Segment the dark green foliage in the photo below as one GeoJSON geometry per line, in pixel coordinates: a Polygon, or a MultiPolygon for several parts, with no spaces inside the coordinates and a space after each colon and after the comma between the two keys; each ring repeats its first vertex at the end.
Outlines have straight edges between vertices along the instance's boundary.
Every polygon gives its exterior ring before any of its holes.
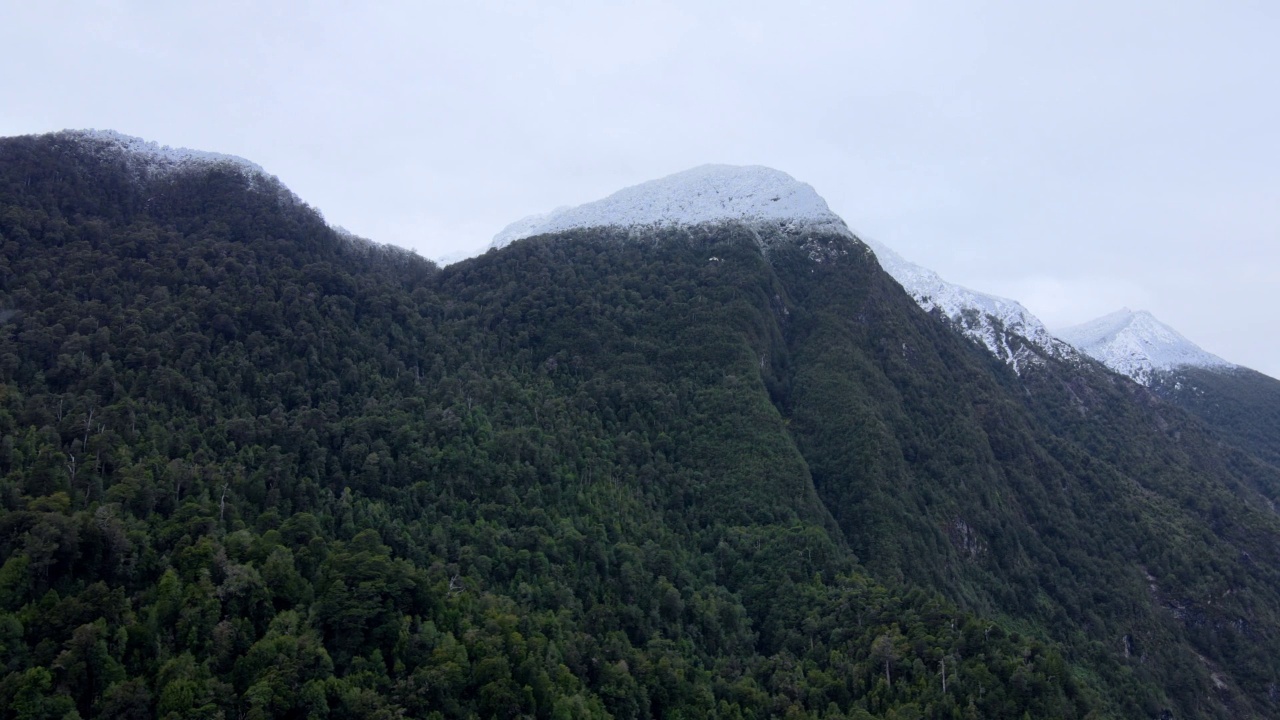
{"type": "Polygon", "coordinates": [[[1275,519],[1256,510],[1238,457],[1212,446],[1177,414],[1162,420],[1101,380],[1052,365],[1019,380],[917,310],[856,242],[845,238],[764,238],[740,227],[643,239],[593,231],[531,240],[442,270],[413,256],[339,236],[275,182],[230,168],[141,178],[116,160],[52,138],[14,138],[0,147],[0,717],[725,717],[1047,717],[1266,714],[1276,672],[1275,519]],[[1091,393],[1084,415],[1069,400],[1091,393]]]}
{"type": "Polygon", "coordinates": [[[1264,462],[1280,468],[1280,381],[1247,368],[1215,369],[1185,367],[1156,377],[1153,388],[1158,395],[1194,414],[1230,442],[1248,451],[1264,462]]]}
{"type": "Polygon", "coordinates": [[[937,325],[904,322],[910,301],[878,272],[813,267],[798,256],[793,263],[774,256],[781,277],[821,277],[798,303],[812,310],[796,314],[790,331],[795,377],[790,408],[793,429],[819,489],[861,559],[878,576],[941,589],[971,611],[1006,620],[1063,644],[1064,651],[1108,686],[1114,713],[1139,717],[1152,708],[1173,707],[1181,716],[1268,715],[1278,665],[1273,643],[1280,625],[1275,515],[1260,488],[1279,487],[1280,474],[1217,442],[1199,424],[1134,385],[1095,368],[1050,361],[1028,367],[1018,379],[988,355],[937,325]]]}

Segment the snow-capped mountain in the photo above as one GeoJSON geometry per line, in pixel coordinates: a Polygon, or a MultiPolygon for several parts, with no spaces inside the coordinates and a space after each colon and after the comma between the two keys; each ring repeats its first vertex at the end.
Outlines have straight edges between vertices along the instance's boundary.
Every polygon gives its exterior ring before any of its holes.
{"type": "Polygon", "coordinates": [[[912,263],[881,243],[863,238],[875,253],[883,269],[899,282],[918,304],[927,312],[938,311],[957,330],[986,347],[990,352],[1018,371],[1041,353],[1059,357],[1071,355],[1073,350],[1053,337],[1041,321],[1018,302],[976,291],[945,281],[936,272],[912,263]]]}
{"type": "Polygon", "coordinates": [[[1150,386],[1156,374],[1182,367],[1196,367],[1228,370],[1237,366],[1202,349],[1170,327],[1160,322],[1148,312],[1124,309],[1079,325],[1060,330],[1055,333],[1058,337],[1117,372],[1133,379],[1140,384],[1150,386]]]}
{"type": "Polygon", "coordinates": [[[256,175],[269,176],[262,167],[241,157],[186,148],[175,148],[111,130],[91,130],[65,130],[56,135],[95,148],[98,152],[116,154],[129,160],[136,168],[157,172],[174,171],[216,165],[229,165],[256,175]]]}
{"type": "Polygon", "coordinates": [[[760,166],[705,165],[621,190],[603,199],[575,207],[561,208],[546,214],[527,217],[508,226],[494,237],[491,247],[499,248],[522,238],[575,229],[605,227],[639,229],[675,228],[724,223],[741,223],[757,229],[791,234],[801,232],[832,233],[853,237],[844,221],[832,212],[823,198],[811,187],[778,170],[760,166]]]}
{"type": "MultiPolygon", "coordinates": [[[[494,237],[491,247],[499,248],[522,238],[575,229],[602,227],[638,229],[681,227],[731,222],[742,223],[757,229],[792,234],[800,232],[828,232],[854,237],[843,220],[831,211],[824,199],[810,186],[780,171],[759,166],[705,165],[618,191],[604,199],[574,207],[566,207],[513,222],[494,237]]],[[[977,341],[1017,371],[1039,353],[1062,356],[1074,351],[1054,339],[1041,322],[1017,302],[966,289],[942,280],[936,273],[911,263],[879,243],[864,241],[876,254],[882,265],[926,311],[938,310],[957,330],[977,341]]],[[[812,255],[820,261],[820,251],[812,255]]]]}

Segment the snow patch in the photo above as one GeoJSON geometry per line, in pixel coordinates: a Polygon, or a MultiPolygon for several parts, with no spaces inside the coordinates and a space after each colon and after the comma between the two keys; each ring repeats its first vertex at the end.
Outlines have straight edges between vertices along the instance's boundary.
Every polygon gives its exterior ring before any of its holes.
{"type": "Polygon", "coordinates": [[[789,232],[824,232],[853,237],[843,220],[833,213],[813,188],[780,171],[760,166],[705,165],[621,190],[603,199],[575,207],[563,207],[544,214],[527,217],[510,224],[494,237],[490,247],[500,248],[522,238],[577,229],[596,228],[662,229],[725,223],[742,223],[756,228],[789,232]]]}
{"type": "Polygon", "coordinates": [[[1206,368],[1230,369],[1236,366],[1204,350],[1147,312],[1124,309],[1079,325],[1057,331],[1057,336],[1116,372],[1129,377],[1145,386],[1150,386],[1156,374],[1187,366],[1206,368]]]}

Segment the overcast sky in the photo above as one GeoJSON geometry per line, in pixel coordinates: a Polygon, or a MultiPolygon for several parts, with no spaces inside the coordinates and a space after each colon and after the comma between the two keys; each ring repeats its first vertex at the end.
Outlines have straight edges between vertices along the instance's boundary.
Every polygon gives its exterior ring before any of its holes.
{"type": "Polygon", "coordinates": [[[73,128],[108,128],[167,144],[241,155],[276,175],[335,225],[435,257],[485,245],[507,223],[533,213],[596,199],[626,186],[708,162],[769,165],[812,184],[851,227],[963,286],[1019,299],[1053,329],[1125,307],[1148,310],[1211,352],[1280,378],[1280,328],[1274,301],[1280,274],[1280,2],[1019,2],[601,2],[587,3],[260,3],[0,3],[0,136],[73,128]]]}

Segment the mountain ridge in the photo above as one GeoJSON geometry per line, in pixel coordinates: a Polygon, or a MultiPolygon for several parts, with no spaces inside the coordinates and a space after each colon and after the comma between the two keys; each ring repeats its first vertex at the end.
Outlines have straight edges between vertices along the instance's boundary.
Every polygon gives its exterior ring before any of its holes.
{"type": "Polygon", "coordinates": [[[885,270],[894,277],[926,312],[938,312],[953,328],[984,346],[989,352],[1019,372],[1028,364],[1039,361],[1044,356],[1066,359],[1074,353],[1071,347],[1055,338],[1038,318],[1018,302],[973,290],[944,280],[935,272],[906,260],[896,252],[878,241],[862,238],[876,254],[885,270]]]}

